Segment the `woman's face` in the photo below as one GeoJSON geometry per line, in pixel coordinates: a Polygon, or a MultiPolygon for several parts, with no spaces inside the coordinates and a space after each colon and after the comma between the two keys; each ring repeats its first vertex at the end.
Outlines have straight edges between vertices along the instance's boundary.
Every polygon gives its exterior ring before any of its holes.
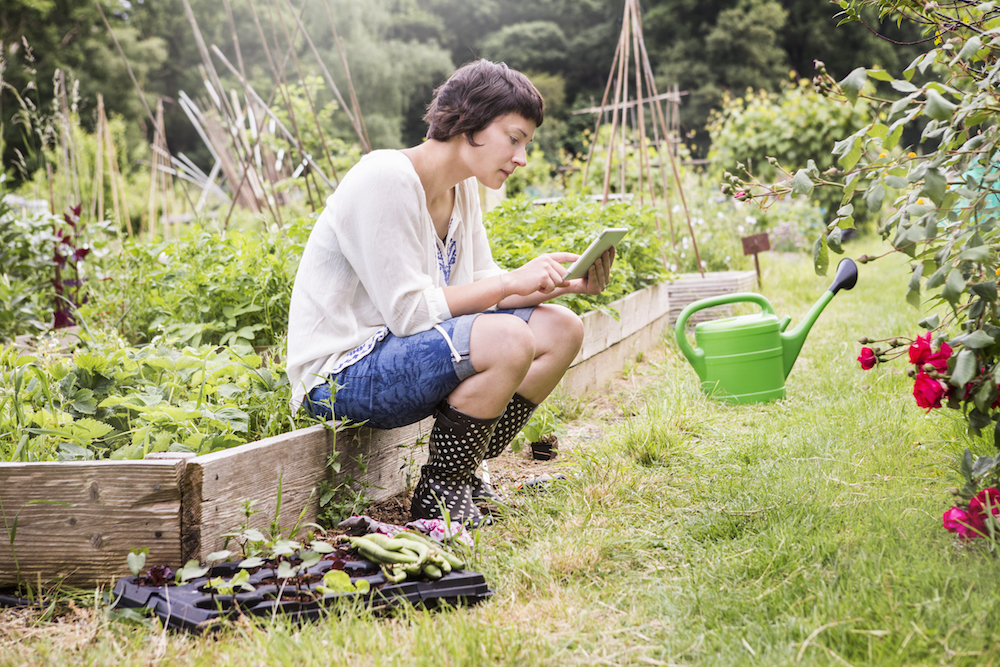
{"type": "Polygon", "coordinates": [[[487,127],[473,135],[473,140],[480,146],[471,146],[462,136],[462,144],[466,162],[473,174],[484,185],[492,189],[499,189],[516,168],[526,166],[526,146],[532,141],[536,127],[535,123],[516,113],[496,117],[487,127]]]}

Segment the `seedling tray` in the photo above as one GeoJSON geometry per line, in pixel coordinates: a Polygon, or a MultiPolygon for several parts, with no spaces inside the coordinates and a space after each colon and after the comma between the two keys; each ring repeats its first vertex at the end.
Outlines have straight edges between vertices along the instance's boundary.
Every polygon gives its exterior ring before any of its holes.
{"type": "MultiPolygon", "coordinates": [[[[336,612],[362,608],[382,612],[401,604],[430,609],[443,605],[458,606],[477,604],[493,595],[482,574],[468,570],[454,571],[435,581],[405,581],[398,584],[389,583],[375,565],[364,561],[351,561],[344,567],[353,582],[366,578],[371,588],[367,593],[337,593],[321,594],[316,589],[321,581],[297,587],[293,584],[277,585],[264,583],[274,575],[270,568],[264,567],[251,574],[249,582],[256,590],[232,595],[214,595],[205,588],[208,580],[216,576],[231,577],[237,570],[235,563],[224,563],[212,568],[208,574],[179,585],[160,586],[140,585],[133,576],[118,579],[113,591],[116,608],[148,608],[161,619],[165,627],[198,633],[219,626],[220,622],[244,615],[254,617],[285,616],[297,622],[316,620],[336,612]]],[[[307,572],[321,578],[332,566],[331,561],[322,561],[307,572]]]]}

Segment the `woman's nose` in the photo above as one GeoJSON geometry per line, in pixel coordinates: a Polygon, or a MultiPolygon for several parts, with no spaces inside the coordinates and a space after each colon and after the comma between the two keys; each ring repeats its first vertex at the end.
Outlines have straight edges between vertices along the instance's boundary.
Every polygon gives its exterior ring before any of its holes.
{"type": "Polygon", "coordinates": [[[520,146],[512,159],[515,165],[523,167],[526,166],[527,162],[526,148],[524,146],[520,146]]]}

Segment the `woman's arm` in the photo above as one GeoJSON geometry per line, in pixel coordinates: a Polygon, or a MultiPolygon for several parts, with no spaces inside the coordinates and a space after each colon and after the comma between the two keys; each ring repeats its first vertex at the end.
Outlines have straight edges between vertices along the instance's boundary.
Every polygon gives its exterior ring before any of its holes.
{"type": "Polygon", "coordinates": [[[614,248],[610,248],[590,269],[586,277],[562,283],[560,278],[567,272],[564,263],[575,261],[578,256],[572,253],[554,253],[542,255],[521,267],[512,271],[464,285],[449,286],[444,288],[444,295],[453,316],[480,312],[495,305],[501,308],[515,308],[535,306],[564,294],[600,294],[607,286],[614,257],[614,248]]]}

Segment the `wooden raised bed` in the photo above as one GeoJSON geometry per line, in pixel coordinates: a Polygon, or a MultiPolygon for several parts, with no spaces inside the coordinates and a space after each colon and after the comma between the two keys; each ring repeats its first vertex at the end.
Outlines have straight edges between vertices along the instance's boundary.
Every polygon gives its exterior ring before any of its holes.
{"type": "MultiPolygon", "coordinates": [[[[223,547],[225,534],[244,524],[243,505],[253,500],[250,526],[266,530],[274,517],[280,490],[281,506],[278,522],[286,532],[305,510],[305,522],[314,520],[318,507],[317,485],[329,478],[328,457],[336,450],[341,467],[337,484],[360,478],[359,456],[365,466],[366,494],[378,500],[390,497],[410,486],[427,455],[423,444],[433,419],[390,431],[364,428],[335,432],[329,427],[315,426],[203,456],[160,454],[142,461],[0,463],[0,498],[9,536],[13,520],[17,518],[16,540],[0,544],[0,585],[14,583],[19,577],[34,584],[56,582],[84,586],[106,583],[127,572],[126,557],[131,548],[149,547],[148,563],[177,566],[191,558],[201,558],[223,547]]],[[[687,303],[708,296],[751,289],[755,275],[749,271],[689,277],[641,290],[611,305],[621,314],[617,319],[595,311],[584,316],[585,336],[583,348],[562,383],[565,390],[579,397],[603,386],[637,351],[650,349],[687,303]]]]}

